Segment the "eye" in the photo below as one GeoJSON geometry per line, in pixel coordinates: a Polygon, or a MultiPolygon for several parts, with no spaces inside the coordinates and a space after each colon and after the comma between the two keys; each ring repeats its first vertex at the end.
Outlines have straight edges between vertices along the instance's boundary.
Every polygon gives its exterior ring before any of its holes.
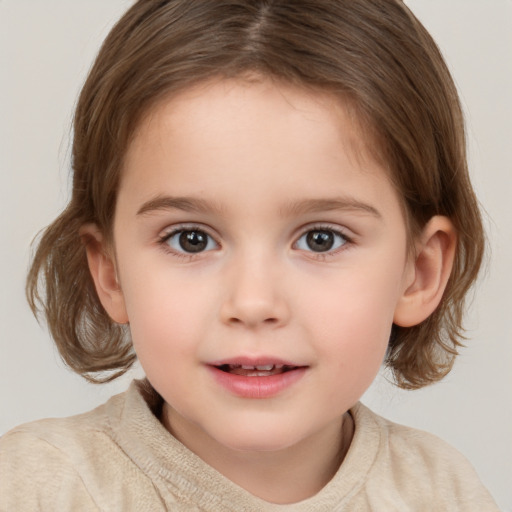
{"type": "Polygon", "coordinates": [[[193,254],[212,250],[218,247],[218,245],[209,234],[199,229],[181,229],[183,230],[176,231],[163,238],[162,242],[168,245],[170,248],[179,253],[184,253],[193,254]]]}
{"type": "Polygon", "coordinates": [[[330,229],[314,229],[310,230],[300,237],[296,243],[296,247],[301,250],[310,251],[321,253],[329,252],[337,249],[346,244],[348,240],[345,236],[338,232],[330,229]]]}

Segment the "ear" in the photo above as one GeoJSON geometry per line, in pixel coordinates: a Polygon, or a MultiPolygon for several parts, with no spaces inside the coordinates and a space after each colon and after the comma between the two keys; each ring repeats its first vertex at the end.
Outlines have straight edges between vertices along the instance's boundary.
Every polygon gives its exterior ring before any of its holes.
{"type": "Polygon", "coordinates": [[[440,303],[452,270],[456,249],[457,237],[453,223],[445,216],[434,216],[427,224],[423,230],[416,245],[416,250],[407,273],[403,294],[398,302],[394,317],[394,323],[399,326],[406,327],[417,325],[430,316],[440,303]]]}
{"type": "Polygon", "coordinates": [[[121,324],[129,323],[125,305],[124,297],[118,281],[114,258],[111,250],[107,245],[104,236],[98,227],[94,224],[85,224],[80,230],[80,235],[85,245],[89,269],[94,282],[97,293],[102,305],[114,322],[121,324]]]}

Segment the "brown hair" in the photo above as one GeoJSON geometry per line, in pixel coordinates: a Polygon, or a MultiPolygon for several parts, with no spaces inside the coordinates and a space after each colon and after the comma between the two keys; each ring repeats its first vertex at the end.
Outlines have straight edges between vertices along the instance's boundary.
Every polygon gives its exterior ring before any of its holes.
{"type": "Polygon", "coordinates": [[[213,77],[235,77],[254,71],[295,85],[324,89],[350,100],[374,140],[404,203],[404,210],[413,237],[433,215],[447,215],[458,232],[458,246],[453,271],[440,306],[425,322],[411,328],[394,327],[386,360],[401,388],[417,388],[442,378],[450,370],[462,336],[464,300],[479,271],[485,241],[478,206],[468,177],[463,119],[456,89],[438,48],[426,30],[400,0],[139,0],[121,19],[107,37],[83,87],[76,110],[74,124],[72,197],[66,210],[42,233],[27,280],[27,296],[35,314],[42,310],[64,361],[73,369],[91,381],[111,380],[128,369],[135,359],[130,339],[124,327],[113,323],[98,301],[78,231],[83,224],[93,222],[110,237],[118,187],[125,151],[142,116],[163,97],[213,77]]]}

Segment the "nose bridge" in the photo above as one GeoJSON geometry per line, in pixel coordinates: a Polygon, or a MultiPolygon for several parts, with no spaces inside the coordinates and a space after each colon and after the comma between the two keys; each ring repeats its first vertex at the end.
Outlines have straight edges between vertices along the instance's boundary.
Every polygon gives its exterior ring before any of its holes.
{"type": "Polygon", "coordinates": [[[248,327],[255,328],[261,325],[281,325],[288,320],[289,312],[282,281],[282,267],[280,259],[270,251],[260,247],[248,248],[233,257],[228,274],[226,294],[222,307],[222,320],[231,324],[242,324],[248,327]]]}

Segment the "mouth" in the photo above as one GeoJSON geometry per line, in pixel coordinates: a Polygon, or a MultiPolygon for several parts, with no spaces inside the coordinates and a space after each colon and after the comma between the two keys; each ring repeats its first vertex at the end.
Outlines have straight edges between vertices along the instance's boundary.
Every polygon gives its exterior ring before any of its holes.
{"type": "Polygon", "coordinates": [[[247,377],[266,377],[278,375],[298,369],[303,367],[281,364],[250,365],[234,364],[222,364],[214,366],[219,370],[229,374],[247,377]]]}
{"type": "Polygon", "coordinates": [[[234,359],[215,362],[208,365],[213,377],[218,384],[230,393],[242,398],[255,399],[263,399],[276,397],[287,390],[292,388],[303,379],[310,366],[301,366],[290,362],[266,357],[257,359],[242,357],[234,359]]]}

